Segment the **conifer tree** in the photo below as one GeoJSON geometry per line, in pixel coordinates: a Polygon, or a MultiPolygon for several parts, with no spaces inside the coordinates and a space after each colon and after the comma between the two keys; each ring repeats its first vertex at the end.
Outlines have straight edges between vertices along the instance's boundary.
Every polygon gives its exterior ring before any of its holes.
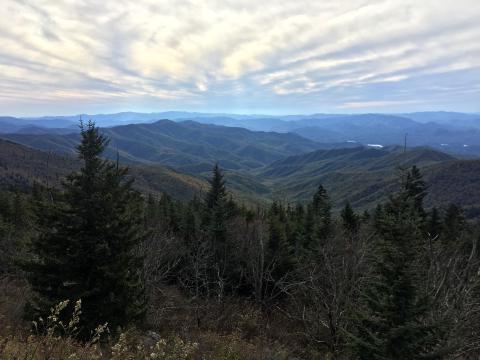
{"type": "Polygon", "coordinates": [[[211,257],[209,267],[210,276],[209,283],[216,284],[215,290],[219,298],[223,296],[228,286],[228,278],[231,273],[230,268],[232,264],[228,261],[229,245],[227,241],[227,222],[229,215],[229,211],[224,176],[217,162],[212,171],[212,176],[209,181],[210,187],[206,195],[204,203],[204,213],[202,226],[208,242],[208,246],[211,250],[211,257]]]}
{"type": "Polygon", "coordinates": [[[341,216],[344,229],[349,233],[352,234],[356,233],[358,231],[359,223],[359,217],[353,210],[349,202],[347,202],[344,208],[341,213],[341,216]]]}
{"type": "Polygon", "coordinates": [[[444,243],[450,243],[454,242],[460,235],[464,227],[465,223],[465,219],[461,208],[455,204],[450,204],[447,209],[444,216],[443,224],[444,232],[442,236],[444,243]]]}
{"type": "Polygon", "coordinates": [[[225,184],[224,176],[217,162],[214,166],[212,173],[212,177],[209,182],[210,183],[210,187],[205,199],[206,213],[206,217],[205,221],[207,225],[207,231],[212,242],[213,248],[217,251],[219,246],[221,247],[226,241],[227,196],[225,184]]]}
{"type": "Polygon", "coordinates": [[[423,296],[419,288],[421,272],[416,268],[419,249],[423,235],[423,215],[418,196],[419,192],[411,187],[411,179],[407,177],[401,192],[392,198],[382,209],[378,208],[375,221],[378,234],[378,240],[375,245],[372,279],[362,294],[363,307],[357,310],[356,332],[352,337],[352,344],[359,359],[406,359],[437,358],[433,351],[437,345],[434,335],[436,326],[429,323],[425,315],[429,305],[428,299],[423,296]]]}
{"type": "Polygon", "coordinates": [[[403,185],[405,196],[409,197],[413,202],[416,209],[420,216],[424,216],[425,214],[423,206],[423,201],[427,194],[427,189],[421,173],[419,169],[414,165],[410,169],[406,174],[406,178],[403,185]]]}
{"type": "Polygon", "coordinates": [[[294,270],[295,260],[295,249],[288,235],[288,224],[287,215],[283,206],[275,200],[271,206],[268,216],[268,239],[266,243],[266,260],[265,262],[270,274],[269,285],[269,290],[273,293],[280,290],[277,283],[285,278],[294,270]]]}
{"type": "Polygon", "coordinates": [[[141,258],[135,254],[135,248],[144,238],[142,211],[142,201],[138,193],[132,189],[132,182],[125,179],[128,169],[100,158],[109,141],[99,131],[91,121],[87,125],[81,124],[81,142],[77,149],[82,165],[81,171],[70,174],[64,184],[64,191],[60,199],[52,205],[45,205],[40,208],[39,225],[39,237],[33,241],[32,251],[35,257],[24,266],[30,283],[35,293],[35,298],[29,305],[30,315],[35,316],[48,314],[50,307],[64,300],[72,302],[82,299],[81,335],[87,337],[97,325],[108,322],[110,329],[141,321],[145,312],[146,301],[141,272],[143,263],[141,258]]]}
{"type": "Polygon", "coordinates": [[[330,235],[332,231],[331,206],[329,198],[326,189],[320,184],[317,190],[313,197],[312,202],[308,205],[305,224],[305,240],[304,247],[307,249],[313,249],[330,235]]]}
{"type": "Polygon", "coordinates": [[[208,192],[206,196],[206,206],[211,209],[217,206],[223,206],[226,200],[227,195],[226,190],[224,176],[218,164],[216,162],[212,171],[212,176],[209,181],[210,187],[208,192]]]}

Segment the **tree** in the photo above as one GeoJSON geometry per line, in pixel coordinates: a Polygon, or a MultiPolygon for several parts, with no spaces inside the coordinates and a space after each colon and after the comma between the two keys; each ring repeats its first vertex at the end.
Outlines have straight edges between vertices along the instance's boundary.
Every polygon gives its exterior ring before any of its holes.
{"type": "Polygon", "coordinates": [[[464,228],[465,220],[462,209],[458,206],[454,204],[450,204],[446,210],[443,223],[444,223],[444,231],[442,235],[443,241],[447,243],[454,243],[456,239],[460,236],[464,228]]]}
{"type": "Polygon", "coordinates": [[[359,223],[359,217],[353,210],[349,202],[347,202],[344,208],[341,213],[341,217],[344,229],[350,234],[354,234],[358,231],[359,223]]]}
{"type": "MultiPolygon", "coordinates": [[[[378,236],[372,267],[371,281],[364,290],[362,296],[363,305],[356,313],[357,318],[356,331],[352,337],[353,346],[360,359],[418,359],[426,357],[435,358],[434,349],[438,345],[434,335],[436,329],[434,324],[429,323],[426,313],[431,301],[423,295],[419,286],[421,282],[422,271],[417,267],[423,234],[423,213],[419,196],[421,187],[412,187],[412,177],[407,176],[401,192],[394,196],[377,214],[376,225],[378,236]]],[[[418,186],[422,181],[416,171],[415,182],[418,186]]]]}
{"type": "Polygon", "coordinates": [[[227,196],[224,177],[222,172],[219,167],[218,162],[214,166],[212,173],[212,177],[209,182],[210,184],[210,188],[206,195],[205,201],[206,213],[206,218],[205,220],[208,234],[211,241],[213,249],[217,253],[225,242],[226,240],[226,223],[227,211],[226,206],[227,202],[226,200],[227,196]]]}
{"type": "Polygon", "coordinates": [[[269,213],[268,222],[268,238],[266,244],[266,263],[270,269],[272,286],[272,290],[278,290],[278,283],[283,280],[293,271],[295,262],[294,251],[294,246],[289,240],[287,231],[288,221],[285,210],[281,204],[274,202],[269,213]]]}
{"type": "Polygon", "coordinates": [[[214,284],[214,289],[218,298],[222,298],[228,285],[229,267],[230,265],[228,259],[229,245],[227,242],[227,221],[229,217],[230,210],[228,204],[224,176],[217,162],[212,171],[212,176],[209,182],[210,186],[209,190],[206,195],[204,203],[204,213],[202,226],[205,233],[205,239],[207,242],[204,253],[206,255],[210,255],[209,274],[208,283],[214,284]]]}
{"type": "Polygon", "coordinates": [[[227,195],[226,190],[224,176],[218,164],[216,162],[212,171],[212,176],[210,180],[209,179],[210,188],[206,196],[206,205],[210,210],[224,203],[227,195]]]}
{"type": "Polygon", "coordinates": [[[136,252],[137,246],[147,237],[143,229],[142,200],[138,193],[132,189],[132,181],[126,181],[127,169],[100,158],[108,143],[107,139],[101,135],[93,122],[88,122],[87,126],[81,123],[81,142],[77,149],[78,155],[82,162],[81,171],[70,174],[64,183],[64,191],[60,199],[52,204],[45,204],[39,208],[39,237],[33,240],[32,248],[33,258],[24,265],[35,296],[29,305],[30,315],[36,316],[48,314],[51,307],[63,300],[70,300],[71,305],[78,299],[82,300],[81,336],[86,337],[97,325],[108,322],[110,329],[141,321],[145,313],[146,299],[143,280],[141,275],[142,259],[136,252]]]}
{"type": "Polygon", "coordinates": [[[424,216],[423,201],[427,193],[427,189],[421,173],[419,169],[414,165],[410,169],[406,174],[406,178],[403,185],[405,193],[413,202],[416,209],[420,215],[424,216]]]}
{"type": "Polygon", "coordinates": [[[438,209],[435,207],[433,207],[429,214],[426,225],[427,235],[432,239],[437,239],[440,235],[442,232],[442,220],[439,213],[438,209]]]}
{"type": "Polygon", "coordinates": [[[327,192],[323,186],[320,184],[317,190],[313,197],[312,202],[308,205],[305,224],[305,236],[304,247],[311,250],[317,246],[329,236],[332,232],[331,207],[330,201],[327,192]]]}

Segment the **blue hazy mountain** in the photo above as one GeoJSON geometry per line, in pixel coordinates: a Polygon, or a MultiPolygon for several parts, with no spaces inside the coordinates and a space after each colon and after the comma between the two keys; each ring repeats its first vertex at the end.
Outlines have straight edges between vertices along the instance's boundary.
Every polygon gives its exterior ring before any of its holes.
{"type": "Polygon", "coordinates": [[[244,128],[255,131],[264,131],[282,133],[294,133],[319,143],[343,143],[348,142],[364,144],[402,145],[406,139],[409,146],[430,146],[451,153],[467,155],[480,155],[480,115],[472,113],[444,112],[422,112],[399,114],[324,114],[276,116],[189,112],[177,111],[147,113],[127,112],[112,114],[85,114],[70,116],[55,116],[32,118],[22,118],[6,117],[0,118],[0,132],[30,134],[53,133],[58,134],[72,132],[76,132],[79,119],[90,119],[96,122],[98,126],[107,127],[130,124],[151,123],[165,119],[180,122],[188,120],[199,123],[244,128]]]}

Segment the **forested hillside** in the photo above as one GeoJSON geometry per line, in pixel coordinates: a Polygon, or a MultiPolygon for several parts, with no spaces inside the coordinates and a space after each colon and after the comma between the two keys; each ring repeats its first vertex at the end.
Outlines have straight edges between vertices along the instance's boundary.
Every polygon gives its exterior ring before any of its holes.
{"type": "MultiPolygon", "coordinates": [[[[66,154],[58,154],[52,151],[45,152],[5,140],[0,140],[0,183],[2,189],[18,189],[25,191],[32,188],[35,183],[48,187],[62,188],[62,182],[67,174],[80,169],[81,163],[74,155],[66,154]]],[[[195,194],[200,195],[207,187],[207,183],[201,179],[161,166],[138,165],[130,167],[130,176],[135,179],[135,187],[146,194],[158,195],[165,193],[177,199],[190,200],[195,194]]]]}
{"type": "MultiPolygon", "coordinates": [[[[2,140],[2,175],[11,171],[19,175],[5,178],[0,195],[0,279],[3,291],[0,297],[0,354],[3,358],[52,359],[81,358],[148,359],[397,359],[475,359],[479,353],[480,315],[478,242],[480,238],[478,223],[466,219],[463,209],[455,203],[442,208],[427,208],[428,196],[437,196],[451,185],[446,178],[448,174],[464,177],[471,171],[477,171],[477,161],[460,161],[424,148],[404,153],[396,149],[379,150],[362,148],[314,152],[292,162],[292,157],[273,164],[263,176],[290,176],[312,163],[336,170],[354,170],[360,163],[372,172],[387,168],[396,169],[386,195],[375,208],[363,212],[349,203],[336,204],[319,180],[311,197],[302,203],[275,201],[263,206],[243,206],[230,196],[225,175],[218,165],[213,166],[205,193],[181,201],[168,196],[141,195],[132,184],[142,176],[102,157],[109,140],[91,123],[83,124],[76,158],[48,154],[2,140]],[[430,179],[442,184],[432,195],[420,169],[409,161],[431,167],[430,179]],[[34,179],[39,179],[33,186],[18,186],[34,179]],[[331,209],[342,207],[338,215],[331,209]],[[328,159],[338,159],[337,166],[328,159]]],[[[477,179],[463,184],[465,192],[475,188],[477,179]]]]}
{"type": "Polygon", "coordinates": [[[142,113],[128,112],[113,114],[102,114],[29,118],[0,117],[0,133],[35,134],[63,134],[75,132],[79,118],[95,120],[100,127],[113,127],[128,124],[154,123],[162,119],[168,119],[177,122],[193,121],[197,123],[245,128],[250,130],[286,133],[290,132],[323,144],[338,143],[346,145],[350,142],[361,144],[380,144],[384,146],[402,144],[406,135],[411,146],[428,146],[453,154],[480,155],[480,115],[473,113],[463,113],[439,111],[393,114],[368,113],[364,114],[320,114],[279,116],[202,113],[175,111],[154,113],[142,113]]]}
{"type": "MultiPolygon", "coordinates": [[[[253,204],[267,203],[273,200],[280,200],[288,202],[307,202],[313,195],[320,182],[325,186],[335,204],[334,210],[338,212],[345,203],[349,202],[360,210],[372,209],[380,202],[386,200],[397,184],[396,178],[400,169],[415,165],[422,169],[430,194],[426,199],[426,206],[444,208],[453,203],[463,206],[468,217],[477,217],[480,210],[480,183],[477,178],[480,160],[460,160],[450,155],[428,148],[410,148],[405,151],[400,147],[377,148],[356,146],[355,147],[320,150],[293,156],[288,156],[264,166],[247,171],[227,169],[225,174],[232,194],[237,200],[253,204]],[[453,187],[457,191],[447,191],[453,187]]],[[[34,181],[53,186],[60,186],[60,179],[80,165],[71,152],[41,151],[0,139],[1,180],[4,184],[25,187],[34,181]]],[[[135,187],[146,193],[158,194],[165,192],[175,198],[188,200],[195,194],[199,194],[207,188],[205,180],[215,161],[204,159],[203,165],[194,167],[192,176],[173,168],[138,161],[130,164],[132,177],[136,178],[135,187]]],[[[29,135],[30,142],[38,146],[37,138],[44,145],[44,135],[29,135]]],[[[75,147],[75,137],[69,138],[68,149],[75,147]]],[[[152,145],[154,152],[162,153],[165,148],[152,145]]],[[[118,154],[126,152],[124,147],[118,147],[118,154]]],[[[194,157],[188,153],[183,155],[193,161],[194,157]]],[[[110,157],[115,159],[112,146],[110,157]]],[[[180,153],[181,149],[174,150],[180,153]]]]}
{"type": "Polygon", "coordinates": [[[339,207],[348,202],[361,209],[371,208],[380,201],[385,201],[396,186],[398,173],[402,169],[415,165],[421,168],[430,193],[425,200],[428,206],[446,207],[450,202],[471,208],[470,215],[477,214],[479,207],[480,182],[477,177],[480,160],[459,160],[450,155],[428,148],[410,148],[405,151],[400,147],[390,147],[379,149],[368,147],[357,147],[348,149],[321,150],[301,155],[286,158],[261,169],[256,175],[262,184],[272,189],[272,196],[283,199],[307,200],[312,196],[318,183],[323,183],[339,207]]]}
{"type": "MultiPolygon", "coordinates": [[[[131,163],[158,164],[172,166],[180,170],[195,173],[199,173],[207,171],[211,168],[211,164],[217,161],[226,169],[236,170],[257,168],[289,155],[299,154],[320,148],[319,144],[301,137],[295,134],[286,134],[263,132],[255,132],[240,128],[200,124],[191,121],[176,123],[167,119],[150,124],[135,124],[102,129],[103,133],[111,139],[110,145],[105,154],[109,158],[115,159],[118,153],[120,160],[131,163]]],[[[63,135],[48,134],[42,135],[14,134],[1,135],[16,142],[43,150],[69,153],[73,153],[79,138],[77,134],[63,135]]]]}
{"type": "Polygon", "coordinates": [[[296,1],[216,0],[0,0],[0,360],[480,360],[480,0],[302,0],[296,1]]]}

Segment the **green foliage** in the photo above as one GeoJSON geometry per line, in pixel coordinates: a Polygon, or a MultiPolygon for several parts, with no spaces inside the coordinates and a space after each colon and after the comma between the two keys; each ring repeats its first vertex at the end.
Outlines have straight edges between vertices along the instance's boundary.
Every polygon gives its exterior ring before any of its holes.
{"type": "Polygon", "coordinates": [[[347,202],[345,206],[340,215],[342,220],[343,226],[348,233],[350,234],[354,234],[358,231],[360,223],[360,221],[359,217],[354,211],[349,202],[347,202]]]}
{"type": "MultiPolygon", "coordinates": [[[[120,158],[123,162],[134,162],[148,164],[155,163],[174,167],[183,171],[199,174],[208,171],[213,163],[218,161],[222,167],[230,170],[255,169],[287,156],[315,150],[320,146],[316,143],[292,133],[255,132],[240,128],[202,124],[191,121],[177,122],[166,120],[161,120],[150,124],[133,124],[102,129],[103,133],[115,142],[115,148],[111,147],[106,149],[105,156],[111,159],[116,159],[118,147],[120,158]]],[[[17,134],[4,135],[13,141],[45,150],[54,150],[62,153],[73,152],[78,139],[77,134],[36,136],[17,134]]]]}
{"type": "Polygon", "coordinates": [[[419,359],[428,356],[434,358],[432,352],[437,345],[434,336],[435,324],[431,324],[426,316],[427,309],[431,306],[430,299],[424,297],[419,287],[422,274],[417,267],[423,233],[423,217],[421,199],[423,188],[420,174],[414,166],[405,178],[401,192],[394,196],[390,200],[377,214],[376,224],[378,235],[373,262],[372,279],[362,293],[363,305],[357,312],[356,331],[352,336],[352,344],[359,359],[419,359]]]}
{"type": "Polygon", "coordinates": [[[442,237],[443,241],[448,242],[455,242],[458,238],[464,228],[465,224],[465,220],[462,209],[458,205],[452,204],[447,208],[444,217],[444,224],[442,237]]]}
{"type": "MultiPolygon", "coordinates": [[[[218,164],[214,168],[205,193],[195,191],[206,182],[171,171],[162,172],[170,181],[165,187],[165,178],[154,170],[150,173],[143,166],[128,175],[125,168],[100,158],[107,142],[91,123],[82,130],[83,143],[79,146],[80,159],[70,168],[52,154],[39,158],[34,150],[8,144],[14,158],[36,165],[46,159],[59,176],[72,170],[81,169],[70,175],[58,192],[47,186],[56,184],[49,175],[40,183],[33,181],[31,194],[26,193],[30,186],[15,186],[15,191],[0,192],[0,275],[21,279],[15,260],[25,258],[24,245],[32,242],[24,267],[36,296],[30,300],[30,311],[46,320],[55,303],[66,307],[57,315],[62,324],[69,323],[64,314],[74,310],[74,300],[82,298],[82,314],[78,321],[79,337],[89,339],[89,331],[106,321],[112,331],[140,323],[149,300],[148,314],[154,314],[142,325],[162,332],[161,340],[145,346],[130,334],[142,330],[130,330],[103,349],[105,355],[117,358],[147,357],[153,353],[159,358],[342,358],[351,356],[364,359],[440,358],[440,350],[474,358],[479,333],[478,229],[457,205],[429,209],[431,194],[427,194],[428,176],[435,173],[437,181],[428,190],[439,191],[438,185],[449,183],[443,173],[458,161],[428,149],[415,149],[404,153],[398,149],[345,149],[324,151],[288,158],[270,166],[271,174],[228,173],[226,179],[218,164]],[[258,181],[265,182],[249,195],[258,191],[266,196],[265,187],[286,189],[304,202],[293,204],[273,200],[269,206],[238,205],[232,197],[230,178],[245,189],[255,188],[258,181]],[[370,212],[355,212],[387,198],[397,184],[392,171],[400,164],[417,163],[428,167],[425,181],[416,166],[402,174],[401,190],[370,212]],[[132,188],[132,177],[142,182],[144,199],[132,188]],[[282,344],[279,352],[263,344],[282,344]],[[242,316],[244,308],[255,316],[242,316]],[[346,343],[349,340],[353,354],[348,353],[346,343]],[[176,183],[189,182],[190,188],[176,183]]],[[[55,334],[55,341],[67,341],[69,350],[84,347],[64,334],[63,339],[55,334]]],[[[9,345],[31,349],[30,343],[7,341],[9,345]]],[[[91,358],[99,353],[85,347],[91,358]]],[[[230,146],[220,138],[219,145],[230,146]]],[[[475,189],[475,184],[461,189],[475,189]]],[[[34,341],[46,338],[41,334],[34,341]]]]}
{"type": "Polygon", "coordinates": [[[137,192],[132,189],[132,181],[125,181],[127,169],[99,158],[108,141],[99,133],[92,122],[85,126],[82,123],[82,141],[78,148],[79,157],[83,163],[81,171],[68,176],[61,198],[53,203],[42,204],[39,209],[39,236],[34,239],[32,246],[33,257],[24,267],[36,296],[30,304],[30,315],[35,317],[43,315],[55,304],[65,299],[82,299],[86,315],[82,318],[81,332],[84,337],[99,323],[108,322],[112,329],[142,320],[145,310],[146,301],[141,273],[142,259],[135,254],[135,249],[144,238],[145,234],[142,224],[142,202],[137,192]]]}
{"type": "Polygon", "coordinates": [[[305,249],[310,250],[315,248],[331,235],[332,230],[331,207],[330,200],[326,191],[322,185],[319,185],[317,191],[314,195],[311,203],[307,204],[307,212],[305,222],[305,230],[306,234],[303,246],[305,249]]]}
{"type": "MultiPolygon", "coordinates": [[[[69,154],[42,151],[8,141],[0,139],[0,187],[6,189],[16,189],[22,192],[26,192],[35,187],[62,188],[62,179],[73,171],[78,171],[82,165],[79,159],[69,154]]],[[[206,184],[204,180],[172,169],[157,165],[150,165],[132,164],[129,169],[129,177],[135,177],[134,187],[138,190],[147,193],[160,194],[165,192],[176,199],[189,200],[196,194],[200,194],[206,184]]]]}

